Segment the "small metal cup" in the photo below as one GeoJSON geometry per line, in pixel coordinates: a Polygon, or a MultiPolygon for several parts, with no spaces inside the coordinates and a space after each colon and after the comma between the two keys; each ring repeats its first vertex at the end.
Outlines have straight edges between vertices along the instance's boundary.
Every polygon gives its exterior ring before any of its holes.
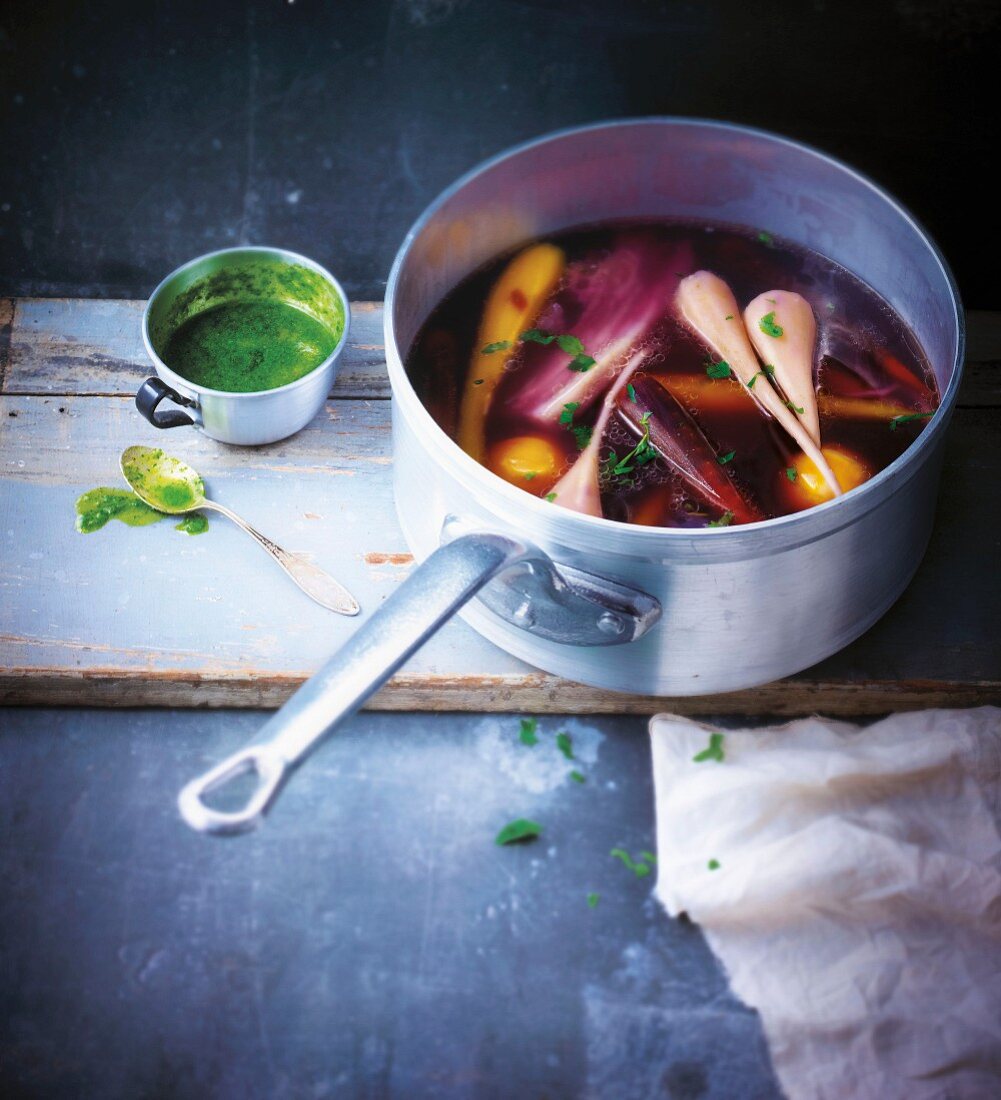
{"type": "Polygon", "coordinates": [[[336,378],[339,361],[348,337],[350,318],[349,302],[340,284],[325,268],[305,257],[287,250],[265,247],[239,247],[208,253],[176,269],[159,284],[148,301],[142,319],[143,341],[157,374],[145,381],[136,394],[136,405],[142,415],[158,429],[194,425],[221,442],[242,445],[261,445],[284,439],[306,426],[321,408],[336,378]],[[192,316],[240,296],[236,292],[240,274],[262,263],[273,265],[275,277],[281,284],[286,270],[289,275],[281,291],[281,298],[324,320],[317,312],[343,313],[343,328],[338,343],[328,357],[305,376],[275,389],[253,392],[228,392],[199,385],[174,372],[161,357],[173,331],[192,316]],[[178,408],[159,408],[166,399],[178,408]],[[310,300],[306,302],[303,287],[310,289],[310,300]],[[224,272],[232,278],[218,278],[224,272]]]}

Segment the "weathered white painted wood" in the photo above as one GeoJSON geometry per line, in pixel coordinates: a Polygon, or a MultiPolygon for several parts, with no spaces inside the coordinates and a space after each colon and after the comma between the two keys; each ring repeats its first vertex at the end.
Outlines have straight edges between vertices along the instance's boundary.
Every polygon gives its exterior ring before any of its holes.
{"type": "MultiPolygon", "coordinates": [[[[145,302],[116,300],[21,299],[14,302],[3,392],[10,394],[70,394],[115,395],[133,394],[152,369],[141,340],[141,316],[145,302]]],[[[384,365],[381,303],[354,303],[351,313],[351,331],[333,393],[342,397],[389,397],[384,365]]]]}
{"type": "MultiPolygon", "coordinates": [[[[60,336],[43,304],[17,302],[9,332],[11,350],[0,400],[0,702],[275,706],[353,632],[359,621],[339,618],[311,604],[241,531],[213,516],[209,533],[192,539],[173,530],[169,522],[139,530],[115,523],[87,537],[73,530],[73,503],[81,491],[99,484],[117,484],[117,456],[128,443],[167,444],[203,472],[211,493],[290,547],[307,551],[352,589],[368,614],[405,578],[411,563],[392,512],[388,402],[362,399],[369,383],[359,383],[348,400],[335,397],[311,425],[292,439],[264,448],[228,448],[192,431],[156,432],[135,413],[127,383],[121,396],[105,396],[98,376],[140,378],[140,364],[118,358],[130,336],[122,317],[139,315],[131,303],[100,304],[88,321],[88,304],[56,303],[71,338],[60,336]],[[89,362],[114,346],[110,364],[93,363],[79,395],[61,396],[54,379],[70,382],[69,368],[22,337],[33,316],[52,333],[40,343],[89,362]],[[45,388],[25,394],[30,379],[45,388]]],[[[950,443],[938,525],[924,566],[898,606],[862,640],[808,673],[755,691],[705,699],[669,701],[625,697],[562,682],[509,658],[456,620],[418,654],[373,703],[377,708],[645,712],[664,705],[687,712],[796,713],[817,709],[850,715],[919,706],[1001,701],[1001,610],[993,571],[1001,552],[998,422],[994,409],[960,409],[950,443]]],[[[0,309],[0,370],[2,375],[4,313],[0,309]]]]}

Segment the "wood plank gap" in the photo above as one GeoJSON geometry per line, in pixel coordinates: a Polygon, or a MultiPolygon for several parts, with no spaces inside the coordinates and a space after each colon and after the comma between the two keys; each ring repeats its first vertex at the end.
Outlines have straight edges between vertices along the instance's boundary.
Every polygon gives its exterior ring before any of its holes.
{"type": "MultiPolygon", "coordinates": [[[[841,717],[872,717],[893,711],[1001,705],[1001,681],[876,680],[847,683],[790,679],[727,694],[680,697],[626,696],[582,685],[540,672],[513,676],[450,677],[446,676],[395,676],[364,708],[375,711],[399,711],[642,715],[665,711],[687,715],[797,716],[818,713],[841,717]]],[[[211,709],[225,707],[274,709],[283,704],[304,680],[299,676],[221,677],[179,672],[150,679],[146,671],[41,669],[35,668],[0,671],[0,705],[19,705],[130,707],[149,706],[211,709]]]]}
{"type": "Polygon", "coordinates": [[[11,337],[16,309],[16,300],[9,298],[0,298],[0,394],[3,393],[8,364],[10,356],[11,337]]]}

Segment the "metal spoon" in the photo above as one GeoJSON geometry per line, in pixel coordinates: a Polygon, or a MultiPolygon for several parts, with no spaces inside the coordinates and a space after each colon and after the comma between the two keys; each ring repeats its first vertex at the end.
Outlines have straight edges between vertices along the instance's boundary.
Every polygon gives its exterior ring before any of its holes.
{"type": "Polygon", "coordinates": [[[162,450],[133,445],[122,452],[120,460],[122,474],[136,495],[149,506],[161,512],[179,515],[199,510],[212,510],[222,513],[257,541],[278,563],[298,586],[316,602],[328,609],[351,617],[359,612],[360,605],[343,586],[302,555],[286,551],[227,508],[207,498],[203,481],[194,469],[178,459],[164,454],[162,450]]]}

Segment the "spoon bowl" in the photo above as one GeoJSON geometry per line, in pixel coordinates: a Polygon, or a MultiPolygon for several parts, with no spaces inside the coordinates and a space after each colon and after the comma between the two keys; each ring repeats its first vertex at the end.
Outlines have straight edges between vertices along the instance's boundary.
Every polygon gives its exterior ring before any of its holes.
{"type": "Polygon", "coordinates": [[[184,514],[206,506],[206,494],[203,480],[195,470],[184,462],[157,449],[137,445],[127,448],[120,457],[120,467],[125,480],[142,501],[157,510],[169,514],[184,514]]]}

